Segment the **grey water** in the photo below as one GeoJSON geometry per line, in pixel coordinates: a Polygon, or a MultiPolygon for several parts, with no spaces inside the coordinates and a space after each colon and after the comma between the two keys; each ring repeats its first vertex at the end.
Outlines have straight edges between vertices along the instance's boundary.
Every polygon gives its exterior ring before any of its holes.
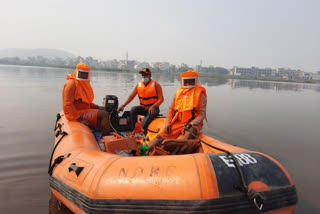
{"type": "MultiPolygon", "coordinates": [[[[297,188],[299,200],[297,213],[320,213],[320,205],[318,198],[320,187],[319,183],[320,143],[320,85],[314,84],[291,83],[221,79],[199,76],[200,83],[206,87],[208,96],[207,115],[208,122],[204,126],[203,132],[224,142],[236,145],[247,149],[266,153],[280,162],[287,170],[291,176],[297,188]]],[[[57,113],[61,111],[62,91],[66,75],[74,70],[68,69],[34,67],[0,66],[0,202],[0,213],[48,213],[48,205],[50,194],[47,171],[48,164],[54,141],[54,134],[53,130],[57,113]]],[[[137,73],[91,71],[91,82],[95,95],[94,102],[101,105],[104,95],[117,95],[122,104],[142,77],[137,73]]],[[[166,115],[174,95],[180,84],[178,74],[163,73],[159,74],[154,73],[152,78],[161,84],[164,93],[165,101],[160,107],[162,114],[166,115]]],[[[125,110],[139,103],[136,98],[125,110]]]]}

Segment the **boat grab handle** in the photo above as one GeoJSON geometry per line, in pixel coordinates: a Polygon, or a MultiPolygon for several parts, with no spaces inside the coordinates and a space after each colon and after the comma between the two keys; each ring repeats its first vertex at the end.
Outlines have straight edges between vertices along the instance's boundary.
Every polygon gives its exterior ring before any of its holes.
{"type": "Polygon", "coordinates": [[[84,168],[85,167],[80,167],[76,166],[76,163],[72,163],[69,167],[69,169],[68,167],[70,173],[72,170],[75,171],[75,172],[77,176],[78,177],[84,168]]]}

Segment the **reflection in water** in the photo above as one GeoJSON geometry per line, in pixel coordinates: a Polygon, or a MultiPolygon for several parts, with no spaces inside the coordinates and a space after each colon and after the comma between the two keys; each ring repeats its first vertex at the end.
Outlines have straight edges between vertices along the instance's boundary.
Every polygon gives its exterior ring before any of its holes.
{"type": "Polygon", "coordinates": [[[206,86],[217,86],[227,84],[227,82],[230,80],[223,78],[218,78],[202,77],[200,75],[199,80],[200,84],[206,84],[206,86]]]}
{"type": "Polygon", "coordinates": [[[64,205],[57,200],[55,196],[51,193],[50,199],[49,202],[49,214],[72,214],[74,213],[70,210],[64,205]]]}
{"type": "Polygon", "coordinates": [[[309,90],[320,91],[320,86],[317,84],[296,83],[277,82],[265,81],[248,80],[244,80],[230,79],[228,84],[230,84],[233,89],[239,88],[260,89],[266,89],[278,91],[296,91],[309,90]]]}

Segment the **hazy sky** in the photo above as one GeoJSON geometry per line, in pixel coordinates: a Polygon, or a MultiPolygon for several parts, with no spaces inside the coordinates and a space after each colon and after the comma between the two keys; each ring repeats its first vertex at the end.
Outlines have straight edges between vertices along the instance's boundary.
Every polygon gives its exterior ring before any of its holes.
{"type": "Polygon", "coordinates": [[[117,0],[111,1],[103,0],[53,0],[49,1],[41,0],[0,0],[0,48],[51,48],[62,49],[83,56],[92,56],[99,59],[123,59],[128,49],[130,59],[135,59],[141,61],[168,61],[175,64],[186,63],[190,65],[198,64],[201,58],[204,65],[222,66],[230,68],[234,65],[244,66],[281,67],[299,68],[309,71],[320,70],[320,0],[218,0],[117,0]]]}

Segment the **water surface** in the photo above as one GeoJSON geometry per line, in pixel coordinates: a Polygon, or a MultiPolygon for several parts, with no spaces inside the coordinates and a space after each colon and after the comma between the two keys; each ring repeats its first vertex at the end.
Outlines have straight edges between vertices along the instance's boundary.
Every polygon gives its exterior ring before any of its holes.
{"type": "MultiPolygon", "coordinates": [[[[200,77],[200,82],[206,87],[208,96],[208,122],[204,127],[204,133],[225,142],[249,149],[265,153],[277,159],[290,173],[296,185],[299,198],[298,213],[319,213],[320,205],[317,200],[320,187],[318,181],[320,177],[319,167],[320,111],[320,85],[312,84],[288,83],[257,81],[218,79],[200,77]]],[[[1,114],[0,137],[0,213],[48,213],[48,203],[50,195],[47,171],[48,164],[54,141],[54,135],[53,131],[56,115],[61,109],[61,94],[66,75],[74,71],[69,69],[43,68],[35,67],[0,66],[0,110],[1,114]]],[[[93,71],[91,81],[95,94],[95,103],[101,105],[104,96],[110,94],[118,96],[119,102],[123,103],[141,78],[140,74],[115,72],[93,71]]],[[[167,113],[175,92],[180,84],[178,75],[166,73],[161,75],[153,74],[153,78],[161,84],[164,92],[165,101],[160,107],[162,115],[167,113]]],[[[125,110],[139,103],[136,98],[125,110]]]]}

